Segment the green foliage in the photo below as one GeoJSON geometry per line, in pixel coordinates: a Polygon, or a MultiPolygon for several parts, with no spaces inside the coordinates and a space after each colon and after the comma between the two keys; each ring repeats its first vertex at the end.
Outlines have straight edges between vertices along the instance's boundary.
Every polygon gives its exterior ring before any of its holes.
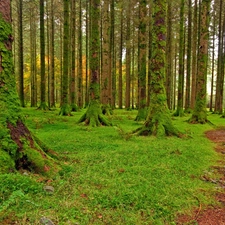
{"type": "MultiPolygon", "coordinates": [[[[133,122],[137,111],[115,110],[111,118],[112,122],[120,128],[102,126],[97,128],[74,124],[84,111],[74,113],[72,117],[58,117],[58,110],[45,112],[32,109],[22,109],[27,119],[27,123],[34,134],[51,148],[58,153],[64,165],[58,176],[51,179],[51,185],[55,188],[55,192],[50,195],[42,191],[43,184],[36,183],[37,177],[12,174],[4,175],[5,182],[0,182],[0,190],[8,190],[0,197],[6,201],[7,210],[3,209],[2,213],[6,216],[13,212],[19,220],[29,219],[28,224],[38,224],[41,215],[49,218],[57,224],[143,224],[173,224],[177,213],[189,212],[193,207],[198,207],[200,201],[203,207],[207,204],[213,204],[212,197],[215,191],[215,185],[200,180],[201,175],[214,173],[210,166],[215,165],[218,155],[214,152],[212,143],[204,137],[203,132],[212,128],[208,125],[189,124],[183,121],[189,117],[183,118],[177,117],[173,119],[173,124],[190,137],[183,139],[172,137],[161,139],[150,137],[124,136],[124,131],[131,131],[139,127],[141,123],[133,122]],[[42,126],[36,130],[35,120],[43,121],[42,126]]],[[[215,124],[221,124],[225,123],[218,115],[209,115],[210,120],[215,124]]]]}

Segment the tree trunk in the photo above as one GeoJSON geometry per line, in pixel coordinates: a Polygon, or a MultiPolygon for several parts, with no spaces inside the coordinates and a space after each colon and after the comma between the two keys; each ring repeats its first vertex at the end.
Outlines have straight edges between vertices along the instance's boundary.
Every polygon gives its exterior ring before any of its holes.
{"type": "Polygon", "coordinates": [[[181,0],[180,6],[180,31],[179,50],[179,67],[178,86],[178,92],[177,105],[177,109],[175,113],[174,112],[174,116],[183,116],[184,114],[183,105],[184,87],[184,0],[181,0]]]}
{"type": "Polygon", "coordinates": [[[45,98],[46,90],[46,84],[45,67],[45,37],[44,20],[44,0],[40,0],[40,48],[41,66],[41,99],[40,106],[37,108],[43,110],[49,109],[48,108],[46,104],[46,96],[45,98]]]}
{"type": "Polygon", "coordinates": [[[103,26],[102,35],[102,64],[101,83],[101,98],[102,108],[103,114],[108,115],[112,114],[111,113],[110,103],[111,101],[111,90],[112,88],[110,84],[111,84],[111,77],[110,70],[111,72],[110,65],[110,34],[109,15],[109,1],[105,0],[103,5],[102,12],[102,22],[103,26]]]}
{"type": "Polygon", "coordinates": [[[191,84],[190,86],[191,78],[191,53],[192,35],[192,2],[193,1],[189,0],[188,7],[188,33],[187,50],[187,66],[186,79],[186,83],[185,100],[185,112],[190,113],[191,110],[190,105],[190,93],[191,84]]]}
{"type": "Polygon", "coordinates": [[[197,85],[197,93],[195,107],[192,116],[189,121],[191,123],[199,123],[203,124],[207,122],[206,101],[206,90],[207,74],[208,52],[209,30],[209,18],[210,5],[211,1],[209,0],[203,0],[201,4],[201,15],[200,20],[201,18],[200,37],[200,42],[198,58],[198,64],[197,85]]]}
{"type": "Polygon", "coordinates": [[[90,93],[90,103],[86,112],[79,120],[78,123],[85,121],[86,124],[95,127],[95,126],[104,125],[110,125],[109,121],[106,119],[102,113],[100,102],[100,87],[99,80],[100,82],[99,69],[99,63],[100,45],[99,24],[100,12],[99,8],[100,4],[100,0],[92,0],[91,3],[90,7],[91,21],[94,21],[91,23],[90,44],[90,68],[91,72],[90,93]]]}
{"type": "Polygon", "coordinates": [[[138,121],[145,120],[147,115],[146,88],[146,68],[147,64],[146,60],[147,52],[147,43],[146,34],[147,34],[146,30],[147,22],[146,24],[147,9],[146,4],[148,3],[144,0],[140,0],[139,5],[139,37],[138,39],[139,43],[138,47],[139,51],[138,68],[139,91],[139,103],[138,112],[137,116],[135,120],[138,121]]]}
{"type": "Polygon", "coordinates": [[[197,49],[198,31],[197,33],[198,27],[198,9],[197,0],[195,0],[194,13],[193,23],[192,36],[192,76],[191,93],[191,109],[195,109],[194,108],[196,97],[196,85],[197,67],[197,49]]]}
{"type": "Polygon", "coordinates": [[[83,58],[82,49],[83,46],[82,41],[83,41],[82,38],[83,34],[82,36],[82,1],[80,0],[79,5],[79,18],[78,35],[78,91],[78,106],[79,108],[83,108],[83,76],[82,78],[83,63],[82,56],[83,58]]]}
{"type": "Polygon", "coordinates": [[[126,12],[127,18],[126,17],[127,22],[126,39],[126,91],[125,108],[129,110],[130,108],[130,86],[131,80],[130,76],[131,66],[131,48],[130,31],[130,22],[131,18],[130,14],[131,10],[131,2],[129,1],[127,1],[127,8],[126,12]]]}
{"type": "Polygon", "coordinates": [[[23,72],[24,66],[23,67],[24,62],[23,57],[24,59],[23,52],[24,52],[23,47],[23,1],[21,0],[18,3],[18,22],[19,20],[18,29],[18,54],[19,54],[18,58],[18,62],[19,66],[18,65],[19,83],[19,92],[20,102],[22,107],[25,107],[24,96],[24,70],[23,72]]]}
{"type": "Polygon", "coordinates": [[[50,75],[49,73],[50,79],[50,107],[55,107],[55,58],[54,60],[55,56],[55,32],[54,9],[54,4],[53,0],[51,0],[51,4],[50,21],[51,26],[50,33],[50,75]]]}
{"type": "Polygon", "coordinates": [[[69,104],[68,88],[69,84],[68,82],[69,72],[69,0],[64,0],[64,29],[63,44],[64,42],[63,49],[63,66],[62,85],[62,107],[61,105],[60,115],[70,116],[71,114],[71,108],[69,104]]]}
{"type": "Polygon", "coordinates": [[[122,109],[123,105],[123,86],[122,71],[123,73],[122,68],[123,70],[122,65],[123,67],[122,62],[123,46],[123,6],[121,3],[120,23],[120,40],[119,57],[119,69],[118,67],[119,72],[118,89],[118,104],[120,109],[122,109]]]}
{"type": "Polygon", "coordinates": [[[75,64],[76,54],[76,44],[75,46],[76,40],[76,28],[75,30],[76,24],[76,0],[72,0],[71,3],[71,69],[70,88],[70,98],[71,110],[75,112],[76,111],[78,111],[78,107],[76,103],[76,68],[75,64]]]}
{"type": "Polygon", "coordinates": [[[222,110],[223,92],[223,81],[224,77],[221,71],[222,67],[222,59],[223,47],[222,38],[222,16],[223,6],[223,2],[224,1],[220,0],[219,4],[220,4],[219,10],[220,8],[219,15],[219,25],[218,30],[219,28],[218,43],[218,55],[217,72],[216,89],[215,107],[214,111],[216,112],[214,113],[220,113],[221,115],[223,108],[222,110]]]}
{"type": "Polygon", "coordinates": [[[6,0],[4,1],[0,1],[0,75],[0,106],[2,110],[1,112],[0,129],[1,133],[0,138],[0,173],[5,173],[20,169],[24,169],[35,172],[51,174],[56,172],[59,170],[59,166],[55,162],[46,152],[48,152],[46,148],[44,152],[40,145],[40,142],[33,136],[24,123],[20,108],[19,98],[16,92],[16,86],[14,72],[12,50],[12,40],[13,42],[11,23],[10,0],[6,0]]]}
{"type": "Polygon", "coordinates": [[[147,118],[144,126],[135,131],[142,135],[154,135],[158,136],[171,135],[180,135],[178,131],[172,124],[172,122],[167,104],[166,93],[164,85],[165,79],[165,71],[166,65],[165,61],[166,39],[166,1],[164,0],[153,1],[153,9],[154,13],[153,18],[153,28],[152,32],[153,38],[152,54],[151,63],[151,69],[152,75],[151,82],[151,86],[150,105],[147,118]]]}
{"type": "Polygon", "coordinates": [[[37,107],[37,77],[36,58],[36,22],[35,11],[35,7],[36,6],[32,5],[30,11],[30,44],[31,56],[30,68],[31,86],[31,107],[37,107]]]}

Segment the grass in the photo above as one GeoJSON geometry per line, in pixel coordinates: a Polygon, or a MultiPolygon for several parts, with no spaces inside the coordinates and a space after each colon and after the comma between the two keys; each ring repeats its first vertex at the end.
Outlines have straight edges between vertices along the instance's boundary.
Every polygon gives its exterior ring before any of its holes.
{"type": "MultiPolygon", "coordinates": [[[[76,123],[84,111],[74,113],[73,117],[66,117],[58,116],[59,110],[44,112],[29,108],[24,110],[27,124],[31,131],[49,147],[59,154],[64,169],[57,176],[50,179],[34,174],[14,174],[0,175],[0,223],[10,218],[19,221],[19,224],[38,224],[42,216],[49,218],[57,224],[75,225],[97,224],[128,225],[151,224],[156,225],[175,224],[176,215],[182,213],[190,213],[193,208],[198,208],[200,204],[204,206],[215,203],[213,199],[216,189],[215,185],[201,180],[201,175],[213,173],[211,166],[216,164],[219,157],[213,149],[214,144],[205,138],[204,132],[213,128],[209,124],[203,125],[193,125],[183,122],[189,118],[173,118],[174,125],[187,134],[188,138],[168,137],[160,140],[154,137],[141,137],[126,135],[123,131],[131,131],[142,125],[134,121],[137,111],[115,110],[114,115],[109,118],[117,126],[92,128],[76,123]],[[56,189],[52,194],[43,190],[43,186],[47,184],[52,186],[56,189]]],[[[210,121],[217,125],[225,125],[225,120],[216,115],[209,115],[210,121]]]]}

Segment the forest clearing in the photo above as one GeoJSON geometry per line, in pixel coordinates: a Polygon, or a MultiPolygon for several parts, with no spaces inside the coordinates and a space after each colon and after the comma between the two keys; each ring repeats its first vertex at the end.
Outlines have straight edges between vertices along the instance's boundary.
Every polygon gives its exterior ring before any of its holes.
{"type": "MultiPolygon", "coordinates": [[[[200,216],[195,218],[196,214],[200,215],[207,207],[221,207],[221,203],[215,201],[215,195],[224,194],[224,174],[219,174],[216,168],[220,167],[224,172],[224,155],[217,153],[214,149],[216,145],[206,138],[205,132],[216,128],[209,124],[203,125],[185,123],[190,115],[183,117],[173,117],[173,122],[186,136],[185,138],[171,137],[161,138],[132,135],[128,133],[140,126],[141,122],[134,122],[137,111],[115,110],[114,114],[109,118],[114,125],[110,127],[103,126],[95,128],[76,123],[84,111],[77,112],[68,118],[59,116],[59,110],[42,112],[33,108],[26,108],[22,110],[26,118],[26,123],[33,134],[43,141],[48,147],[56,152],[62,169],[58,174],[49,177],[21,169],[18,173],[0,174],[0,197],[1,205],[0,212],[1,224],[40,224],[41,217],[46,217],[56,224],[167,224],[176,224],[177,215],[190,215],[186,221],[194,223],[200,216]],[[45,186],[52,186],[55,190],[49,192],[44,189],[45,186]],[[192,214],[195,208],[197,213],[192,214]]],[[[225,120],[217,115],[209,113],[210,121],[216,126],[225,126],[225,120]]]]}
{"type": "Polygon", "coordinates": [[[39,225],[104,225],[108,224],[117,225],[172,225],[176,224],[221,225],[225,224],[225,157],[225,120],[224,99],[225,49],[225,5],[223,0],[183,0],[177,1],[153,0],[0,0],[0,213],[0,224],[39,225]]]}

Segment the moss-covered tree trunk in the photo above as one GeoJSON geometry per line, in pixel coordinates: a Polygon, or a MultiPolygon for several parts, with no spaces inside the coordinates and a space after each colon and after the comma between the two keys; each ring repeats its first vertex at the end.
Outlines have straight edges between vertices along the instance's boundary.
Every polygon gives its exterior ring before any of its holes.
{"type": "Polygon", "coordinates": [[[171,109],[172,109],[173,96],[173,90],[172,86],[173,82],[173,73],[172,69],[173,65],[173,59],[172,54],[173,56],[172,46],[173,42],[172,33],[172,26],[173,22],[172,17],[172,2],[170,1],[168,1],[167,8],[167,35],[166,54],[166,60],[167,64],[166,69],[166,86],[167,100],[168,108],[171,109]]]}
{"type": "Polygon", "coordinates": [[[126,21],[127,25],[126,36],[126,92],[125,107],[126,109],[130,109],[130,102],[131,78],[131,73],[130,75],[131,69],[131,36],[131,27],[130,29],[131,23],[131,2],[129,1],[127,1],[127,5],[126,14],[127,16],[126,21]]]}
{"type": "Polygon", "coordinates": [[[190,96],[191,78],[191,53],[192,35],[192,1],[190,0],[188,0],[188,32],[187,49],[187,63],[186,80],[185,97],[185,112],[190,113],[191,109],[190,106],[190,96]]]}
{"type": "Polygon", "coordinates": [[[55,1],[51,0],[50,18],[50,26],[51,24],[50,33],[50,75],[49,73],[50,79],[50,101],[49,103],[50,107],[55,107],[55,23],[54,19],[55,17],[54,2],[55,1]]]}
{"type": "Polygon", "coordinates": [[[83,108],[84,104],[83,103],[83,74],[82,76],[83,70],[83,55],[82,51],[83,45],[82,41],[83,43],[82,35],[83,37],[82,26],[82,1],[80,0],[79,3],[79,14],[78,37],[78,73],[77,75],[78,79],[77,85],[78,83],[78,91],[77,89],[78,95],[78,101],[77,103],[79,108],[83,108]]]}
{"type": "Polygon", "coordinates": [[[70,97],[71,111],[78,111],[78,107],[76,103],[76,68],[75,64],[76,54],[76,17],[76,2],[77,1],[73,0],[70,2],[71,6],[71,68],[70,87],[70,97]]]}
{"type": "Polygon", "coordinates": [[[209,16],[210,6],[211,0],[203,0],[201,4],[201,15],[200,20],[201,18],[200,37],[200,42],[198,58],[198,63],[197,84],[197,94],[195,106],[192,116],[189,121],[191,123],[199,123],[203,124],[207,122],[206,101],[206,91],[207,73],[208,53],[209,31],[209,21],[210,17],[209,16]]]}
{"type": "Polygon", "coordinates": [[[60,113],[60,115],[64,115],[67,116],[71,115],[71,108],[69,104],[69,95],[68,90],[69,82],[68,84],[69,70],[69,0],[64,0],[64,26],[63,45],[63,66],[62,85],[62,103],[60,113]]]}
{"type": "Polygon", "coordinates": [[[40,51],[41,69],[40,73],[41,75],[41,93],[40,106],[37,108],[43,110],[49,109],[48,108],[46,102],[46,84],[45,67],[45,37],[44,20],[44,0],[40,0],[40,6],[39,4],[40,12],[40,51]]]}
{"type": "Polygon", "coordinates": [[[30,58],[31,58],[30,65],[31,71],[30,71],[31,89],[31,107],[37,107],[37,76],[36,57],[36,21],[35,12],[35,8],[34,4],[32,4],[30,10],[30,55],[31,53],[30,58]]]}
{"type": "Polygon", "coordinates": [[[196,32],[198,29],[198,2],[199,1],[195,0],[194,11],[193,21],[192,38],[192,71],[191,94],[191,106],[190,104],[191,109],[194,109],[194,107],[196,99],[196,85],[197,67],[197,48],[198,36],[198,32],[196,32]]]}
{"type": "Polygon", "coordinates": [[[99,28],[100,10],[99,8],[100,4],[100,0],[92,0],[90,5],[90,9],[91,21],[94,21],[91,23],[90,42],[90,67],[91,73],[90,90],[90,103],[86,112],[79,120],[78,123],[85,121],[85,124],[92,126],[106,125],[110,124],[107,119],[103,116],[101,108],[100,99],[100,85],[99,80],[100,82],[99,69],[99,61],[100,41],[99,28]]]}
{"type": "Polygon", "coordinates": [[[35,139],[24,123],[20,109],[19,98],[16,91],[16,86],[14,72],[12,52],[12,41],[13,41],[11,24],[10,5],[10,0],[6,0],[4,1],[0,1],[0,97],[0,105],[1,109],[0,116],[0,173],[5,173],[19,169],[26,169],[32,171],[44,173],[48,171],[48,173],[57,171],[59,168],[51,157],[43,151],[39,144],[41,143],[35,139]]]}
{"type": "Polygon", "coordinates": [[[22,107],[25,107],[24,94],[24,70],[23,72],[24,66],[23,67],[24,62],[23,57],[24,59],[23,50],[23,14],[23,1],[21,0],[18,3],[18,39],[18,55],[19,53],[18,60],[18,66],[19,84],[19,92],[20,102],[22,107]]]}
{"type": "Polygon", "coordinates": [[[178,131],[172,124],[167,103],[166,93],[164,85],[165,79],[165,69],[166,65],[165,61],[166,39],[166,0],[153,0],[153,9],[154,13],[153,18],[153,28],[152,32],[153,36],[152,55],[151,62],[151,75],[152,73],[151,82],[150,105],[147,118],[144,126],[135,131],[142,135],[154,135],[158,136],[171,135],[179,135],[178,131]]]}
{"type": "Polygon", "coordinates": [[[184,0],[181,0],[180,7],[180,31],[179,36],[180,34],[179,41],[179,68],[178,85],[178,89],[177,104],[177,108],[175,114],[174,112],[174,116],[183,116],[184,114],[183,106],[184,88],[184,0]]]}
{"type": "Polygon", "coordinates": [[[105,0],[103,4],[102,13],[102,23],[103,27],[102,32],[102,64],[101,85],[101,98],[102,108],[103,114],[108,115],[110,115],[112,111],[111,110],[110,102],[111,104],[112,83],[111,80],[112,79],[111,75],[110,52],[110,23],[109,12],[110,4],[109,0],[105,0]]]}
{"type": "Polygon", "coordinates": [[[147,1],[145,0],[140,0],[139,5],[139,38],[139,42],[138,46],[139,50],[138,68],[139,98],[139,103],[138,112],[137,116],[135,120],[138,121],[145,120],[146,118],[147,113],[146,90],[146,69],[147,61],[146,63],[147,49],[147,40],[146,36],[147,34],[146,30],[147,24],[146,18],[147,14],[147,9],[146,4],[147,6],[147,1]]]}

